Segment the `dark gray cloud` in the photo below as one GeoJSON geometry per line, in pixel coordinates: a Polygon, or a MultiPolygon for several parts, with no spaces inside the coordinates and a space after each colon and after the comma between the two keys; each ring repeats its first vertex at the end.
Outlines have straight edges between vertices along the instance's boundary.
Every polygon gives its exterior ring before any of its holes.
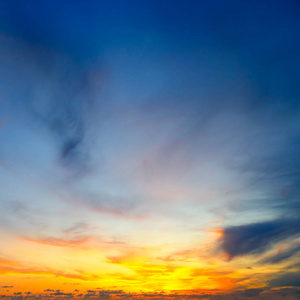
{"type": "MultiPolygon", "coordinates": [[[[251,214],[253,218],[260,218],[261,211],[265,211],[264,216],[272,216],[274,220],[265,222],[257,222],[250,224],[228,227],[224,228],[224,236],[222,242],[223,249],[229,254],[230,258],[237,256],[262,253],[270,248],[275,244],[281,241],[295,237],[300,231],[300,222],[299,218],[300,208],[300,187],[299,183],[300,173],[299,137],[298,126],[293,120],[290,124],[290,131],[285,127],[290,121],[287,117],[280,121],[278,128],[278,135],[272,132],[272,137],[274,144],[274,148],[264,153],[265,149],[250,158],[247,164],[241,169],[241,174],[249,175],[249,186],[244,189],[264,191],[264,196],[251,199],[240,199],[238,204],[231,209],[236,217],[242,216],[244,214],[251,214]]],[[[287,259],[291,258],[299,252],[299,246],[293,244],[291,247],[275,255],[262,259],[260,263],[278,263],[287,259]]]]}
{"type": "MultiPolygon", "coordinates": [[[[299,143],[299,139],[294,136],[287,141],[281,142],[279,147],[272,154],[267,156],[263,159],[256,157],[252,161],[244,170],[245,174],[251,174],[252,178],[251,189],[265,190],[265,195],[263,199],[246,199],[240,202],[233,210],[236,216],[252,213],[253,217],[259,216],[262,210],[265,212],[265,216],[274,216],[272,221],[252,223],[238,226],[233,226],[224,228],[224,235],[222,239],[222,249],[229,255],[230,259],[240,256],[252,254],[260,255],[271,249],[273,246],[282,241],[291,240],[298,236],[300,232],[300,222],[299,218],[300,206],[300,189],[299,187],[300,169],[299,143]]],[[[259,260],[259,263],[266,264],[275,264],[298,258],[300,249],[299,244],[292,243],[289,247],[259,260]]],[[[272,286],[282,286],[289,285],[294,286],[298,278],[296,273],[289,273],[271,281],[272,286]]]]}
{"type": "Polygon", "coordinates": [[[267,250],[280,241],[290,239],[300,234],[300,219],[278,219],[272,221],[229,227],[224,229],[224,234],[221,240],[222,247],[231,259],[237,256],[262,253],[267,250]]]}
{"type": "Polygon", "coordinates": [[[51,295],[56,296],[66,296],[70,297],[73,296],[73,293],[65,293],[59,290],[58,289],[55,293],[51,293],[51,295]]]}
{"type": "Polygon", "coordinates": [[[230,300],[234,299],[239,300],[246,300],[250,299],[263,300],[272,299],[276,300],[293,299],[299,299],[300,293],[300,288],[276,288],[276,289],[260,288],[256,289],[248,289],[236,291],[228,293],[217,291],[217,294],[208,294],[195,291],[191,294],[189,294],[184,291],[174,291],[171,293],[158,292],[148,293],[127,293],[123,291],[103,290],[98,293],[89,293],[74,295],[71,293],[65,293],[59,290],[57,291],[57,295],[51,294],[27,294],[27,296],[17,295],[10,296],[6,295],[0,295],[1,298],[8,299],[30,299],[34,300],[41,299],[63,299],[81,299],[126,299],[131,300],[138,299],[153,300],[151,299],[164,300],[182,300],[195,299],[226,300],[230,300]]]}
{"type": "MultiPolygon", "coordinates": [[[[282,272],[277,275],[277,277],[269,281],[270,286],[273,287],[282,287],[289,286],[300,287],[300,272],[298,271],[296,272],[282,272]]],[[[298,295],[299,295],[300,298],[300,292],[298,295]]]]}

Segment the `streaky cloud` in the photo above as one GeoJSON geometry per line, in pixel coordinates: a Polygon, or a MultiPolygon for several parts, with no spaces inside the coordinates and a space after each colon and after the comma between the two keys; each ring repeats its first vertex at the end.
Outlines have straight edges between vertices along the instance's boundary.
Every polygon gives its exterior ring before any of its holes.
{"type": "Polygon", "coordinates": [[[271,279],[269,283],[271,287],[283,287],[287,286],[300,287],[300,273],[299,271],[293,272],[283,272],[285,271],[281,272],[275,277],[277,278],[271,279]]]}
{"type": "Polygon", "coordinates": [[[25,238],[26,241],[38,243],[46,245],[49,245],[61,247],[77,247],[84,244],[89,241],[90,237],[86,236],[81,236],[83,237],[78,237],[74,239],[62,239],[51,237],[46,238],[42,239],[35,239],[25,238]]]}
{"type": "Polygon", "coordinates": [[[260,261],[260,263],[269,264],[274,264],[282,262],[287,260],[293,257],[298,255],[299,258],[300,250],[300,244],[296,244],[291,246],[287,249],[279,251],[276,254],[268,256],[260,261]]]}
{"type": "Polygon", "coordinates": [[[260,254],[270,249],[273,245],[277,243],[299,235],[300,219],[276,219],[271,221],[257,223],[253,223],[245,225],[235,226],[224,228],[222,237],[221,238],[221,246],[228,255],[231,260],[235,257],[252,254],[260,254]]]}

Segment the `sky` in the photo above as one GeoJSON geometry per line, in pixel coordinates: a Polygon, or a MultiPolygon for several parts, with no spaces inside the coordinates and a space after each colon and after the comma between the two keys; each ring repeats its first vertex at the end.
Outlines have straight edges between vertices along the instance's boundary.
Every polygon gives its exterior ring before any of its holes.
{"type": "Polygon", "coordinates": [[[0,297],[4,299],[226,299],[300,299],[300,170],[300,6],[297,0],[229,1],[158,0],[100,1],[30,1],[2,0],[0,6],[0,297]]]}

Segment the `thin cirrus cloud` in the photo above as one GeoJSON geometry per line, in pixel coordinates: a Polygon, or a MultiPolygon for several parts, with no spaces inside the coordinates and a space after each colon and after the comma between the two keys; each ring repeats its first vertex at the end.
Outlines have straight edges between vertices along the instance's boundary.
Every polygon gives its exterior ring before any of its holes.
{"type": "Polygon", "coordinates": [[[28,46],[16,41],[8,41],[2,37],[3,46],[2,51],[2,59],[6,61],[8,72],[8,76],[14,78],[13,84],[6,87],[4,97],[10,101],[4,101],[8,116],[12,123],[16,121],[12,115],[10,118],[11,110],[15,107],[20,107],[19,114],[20,122],[30,121],[35,126],[35,130],[37,134],[36,139],[42,134],[48,135],[48,143],[55,142],[58,151],[57,157],[66,167],[84,170],[87,166],[87,159],[84,144],[88,121],[86,115],[91,107],[91,101],[89,93],[92,93],[92,82],[90,87],[87,76],[75,65],[62,55],[58,54],[46,49],[43,51],[36,51],[33,46],[28,46]],[[43,65],[39,64],[39,60],[45,62],[43,65]],[[26,101],[24,101],[22,95],[26,95],[26,101]],[[61,86],[63,81],[66,86],[61,86]],[[22,72],[19,71],[21,66],[22,72]]]}
{"type": "Polygon", "coordinates": [[[282,262],[294,257],[298,257],[300,253],[300,245],[298,244],[293,245],[292,243],[292,246],[287,247],[287,249],[283,249],[277,253],[276,254],[270,255],[261,260],[261,263],[269,263],[274,264],[282,262]]]}

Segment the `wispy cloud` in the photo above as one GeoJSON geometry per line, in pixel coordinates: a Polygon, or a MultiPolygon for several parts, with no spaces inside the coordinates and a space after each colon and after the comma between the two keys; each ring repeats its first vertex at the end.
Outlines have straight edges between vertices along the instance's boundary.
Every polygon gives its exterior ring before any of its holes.
{"type": "Polygon", "coordinates": [[[263,263],[269,263],[274,264],[282,262],[294,257],[299,257],[300,251],[300,245],[298,244],[294,244],[284,249],[280,249],[276,254],[273,254],[266,257],[259,262],[263,263]]]}
{"type": "Polygon", "coordinates": [[[0,264],[0,274],[4,275],[5,274],[11,275],[12,274],[25,274],[32,275],[53,276],[62,277],[81,280],[95,280],[100,277],[96,276],[98,275],[90,274],[85,274],[85,273],[78,270],[73,272],[65,272],[60,270],[56,270],[51,268],[45,268],[33,267],[29,266],[22,262],[18,261],[14,261],[14,263],[6,264],[5,262],[0,264]]]}
{"type": "Polygon", "coordinates": [[[55,246],[62,247],[75,247],[80,245],[84,245],[86,243],[90,240],[90,237],[79,237],[75,239],[61,239],[52,237],[48,237],[48,238],[41,239],[37,239],[25,238],[24,240],[26,241],[38,243],[42,244],[55,246]]]}

